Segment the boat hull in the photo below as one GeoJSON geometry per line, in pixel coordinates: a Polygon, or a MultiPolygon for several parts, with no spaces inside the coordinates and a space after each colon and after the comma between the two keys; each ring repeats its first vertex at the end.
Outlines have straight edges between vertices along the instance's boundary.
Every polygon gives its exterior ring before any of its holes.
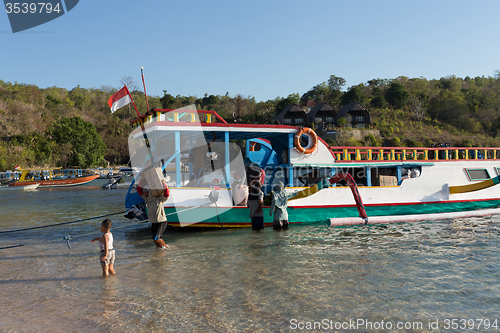
{"type": "MultiPolygon", "coordinates": [[[[225,227],[232,228],[247,227],[251,226],[248,207],[235,207],[200,207],[196,208],[190,207],[165,207],[165,211],[168,220],[168,224],[177,227],[220,227],[220,223],[225,227]],[[201,216],[210,216],[209,218],[199,221],[201,216]]],[[[365,206],[366,213],[370,217],[378,216],[421,215],[462,211],[470,211],[500,207],[500,197],[495,199],[439,202],[425,203],[412,203],[385,205],[373,205],[365,206]]],[[[317,223],[327,223],[330,218],[344,218],[359,217],[356,205],[347,205],[335,206],[297,206],[288,208],[289,220],[290,224],[317,223]]],[[[267,226],[272,226],[273,221],[272,217],[268,215],[269,207],[264,207],[264,224],[267,226]]]]}
{"type": "Polygon", "coordinates": [[[9,186],[22,186],[35,184],[39,184],[39,188],[52,187],[60,187],[73,186],[82,185],[90,182],[95,179],[99,178],[99,175],[88,176],[75,178],[69,178],[53,180],[39,181],[19,181],[9,184],[9,186]]]}
{"type": "Polygon", "coordinates": [[[36,190],[39,186],[41,184],[28,184],[30,185],[25,185],[13,187],[8,186],[8,185],[0,186],[1,189],[20,190],[29,191],[36,190]]]}
{"type": "MultiPolygon", "coordinates": [[[[500,163],[499,161],[489,161],[449,162],[437,163],[433,165],[423,166],[420,177],[403,180],[402,184],[395,186],[358,186],[359,193],[363,200],[367,216],[423,215],[440,213],[470,211],[500,207],[500,186],[494,186],[473,192],[450,194],[449,186],[473,183],[467,178],[464,168],[487,168],[490,174],[494,174],[500,163]]],[[[225,227],[247,227],[251,225],[248,207],[232,206],[231,189],[221,189],[217,208],[207,197],[212,188],[178,188],[172,187],[170,199],[165,204],[165,210],[169,223],[174,226],[189,227],[220,227],[219,221],[225,227]]],[[[357,207],[349,188],[344,186],[337,186],[324,189],[307,197],[289,201],[288,214],[290,223],[323,223],[332,218],[350,218],[359,216],[357,207]]],[[[131,208],[133,204],[138,204],[141,199],[136,193],[131,193],[126,208],[131,208]]],[[[272,218],[264,207],[264,221],[267,226],[272,225],[272,218]]],[[[301,190],[305,188],[290,188],[286,191],[301,190]]]]}

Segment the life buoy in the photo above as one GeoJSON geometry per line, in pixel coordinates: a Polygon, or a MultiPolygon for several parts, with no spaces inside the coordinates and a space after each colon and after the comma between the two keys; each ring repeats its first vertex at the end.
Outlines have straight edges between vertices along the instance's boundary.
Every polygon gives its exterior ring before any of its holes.
{"type": "Polygon", "coordinates": [[[249,152],[250,151],[255,151],[256,142],[250,142],[249,152]]]}
{"type": "Polygon", "coordinates": [[[318,138],[316,134],[312,129],[308,128],[302,128],[297,131],[297,132],[294,138],[294,145],[298,152],[305,154],[310,154],[314,152],[316,150],[318,142],[318,138]],[[307,135],[309,137],[309,141],[306,147],[302,147],[300,143],[300,139],[303,134],[307,135]]]}

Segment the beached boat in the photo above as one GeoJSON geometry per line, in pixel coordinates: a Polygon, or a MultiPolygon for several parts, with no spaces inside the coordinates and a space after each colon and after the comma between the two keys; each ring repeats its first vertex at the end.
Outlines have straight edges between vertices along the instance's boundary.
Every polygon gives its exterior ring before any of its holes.
{"type": "Polygon", "coordinates": [[[80,169],[76,170],[48,169],[18,169],[21,174],[18,180],[9,183],[9,186],[14,187],[38,184],[39,188],[52,187],[76,186],[88,183],[100,177],[99,176],[80,169]]]}
{"type": "MultiPolygon", "coordinates": [[[[161,166],[169,177],[170,197],[164,204],[170,225],[200,227],[245,227],[250,226],[249,212],[243,200],[246,183],[242,178],[248,161],[256,163],[265,171],[264,194],[268,195],[277,181],[283,181],[288,192],[300,191],[301,195],[289,200],[289,223],[316,222],[330,222],[337,225],[354,224],[352,220],[342,224],[342,219],[359,217],[363,207],[368,220],[362,216],[358,223],[367,223],[370,217],[470,212],[476,210],[500,207],[500,187],[495,186],[500,180],[500,162],[497,155],[500,148],[468,148],[330,147],[311,130],[293,126],[248,124],[228,124],[213,111],[182,110],[157,110],[133,121],[134,128],[128,142],[133,165],[143,167],[146,159],[144,140],[145,134],[154,154],[154,162],[161,166]],[[194,179],[196,172],[193,162],[184,156],[200,155],[199,148],[207,156],[203,179],[194,179]],[[333,176],[351,174],[358,188],[349,188],[345,179],[339,183],[329,183],[333,176]],[[216,193],[216,200],[210,200],[210,193],[216,193]],[[174,164],[175,168],[171,170],[165,166],[174,164]],[[359,196],[358,202],[353,195],[356,191],[359,196]]],[[[126,205],[132,215],[144,218],[142,198],[134,191],[133,182],[127,194],[126,205]]],[[[272,217],[264,213],[265,225],[272,225],[272,217]]]]}

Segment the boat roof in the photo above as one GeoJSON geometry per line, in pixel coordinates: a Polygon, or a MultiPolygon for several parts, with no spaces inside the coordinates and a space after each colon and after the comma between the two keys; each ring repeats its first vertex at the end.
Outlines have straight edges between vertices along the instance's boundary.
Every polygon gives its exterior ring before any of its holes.
{"type": "MultiPolygon", "coordinates": [[[[148,136],[152,135],[156,132],[172,132],[176,131],[189,132],[195,132],[204,131],[207,138],[213,137],[213,133],[217,135],[225,132],[229,132],[229,138],[232,140],[259,138],[265,138],[263,139],[274,137],[278,134],[283,134],[287,135],[291,133],[296,133],[299,128],[295,126],[281,125],[253,124],[227,123],[202,123],[182,122],[160,121],[156,121],[145,125],[145,132],[148,136]]],[[[138,137],[142,136],[142,129],[139,127],[134,130],[134,137],[138,137]]]]}

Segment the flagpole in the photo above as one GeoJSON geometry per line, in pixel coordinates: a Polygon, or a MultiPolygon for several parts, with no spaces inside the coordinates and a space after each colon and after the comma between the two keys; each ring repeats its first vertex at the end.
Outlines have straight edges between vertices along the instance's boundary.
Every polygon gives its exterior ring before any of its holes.
{"type": "Polygon", "coordinates": [[[146,100],[147,108],[148,113],[149,111],[148,99],[147,96],[146,89],[144,77],[143,71],[143,67],[141,67],[141,74],[143,83],[144,91],[146,100]]]}
{"type": "Polygon", "coordinates": [[[139,113],[135,103],[129,91],[127,86],[125,84],[125,88],[127,89],[127,92],[132,102],[132,104],[133,104],[137,114],[140,119],[141,117],[139,113]]]}

